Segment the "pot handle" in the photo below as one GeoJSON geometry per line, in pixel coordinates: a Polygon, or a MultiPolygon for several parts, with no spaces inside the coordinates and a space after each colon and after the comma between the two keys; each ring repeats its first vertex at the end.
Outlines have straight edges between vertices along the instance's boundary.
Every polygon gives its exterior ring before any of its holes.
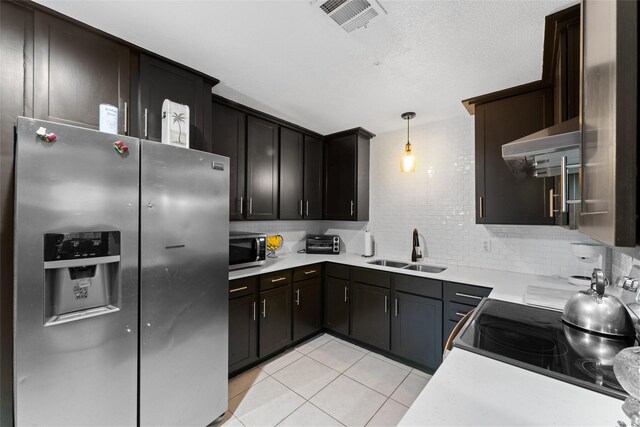
{"type": "Polygon", "coordinates": [[[608,284],[608,281],[601,269],[595,268],[592,273],[591,288],[593,289],[595,284],[596,293],[600,296],[604,295],[605,288],[608,284]]]}

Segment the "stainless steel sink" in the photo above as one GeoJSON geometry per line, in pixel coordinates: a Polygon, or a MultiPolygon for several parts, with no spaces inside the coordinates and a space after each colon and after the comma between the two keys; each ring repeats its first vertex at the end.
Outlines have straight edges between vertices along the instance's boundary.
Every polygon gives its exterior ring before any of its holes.
{"type": "Polygon", "coordinates": [[[389,260],[380,259],[378,260],[368,261],[367,263],[369,264],[382,266],[398,268],[403,268],[409,265],[409,264],[402,262],[395,261],[389,260]]]}
{"type": "Polygon", "coordinates": [[[444,271],[448,268],[438,266],[419,264],[413,264],[403,267],[403,270],[404,269],[422,272],[433,273],[439,273],[444,271]]]}

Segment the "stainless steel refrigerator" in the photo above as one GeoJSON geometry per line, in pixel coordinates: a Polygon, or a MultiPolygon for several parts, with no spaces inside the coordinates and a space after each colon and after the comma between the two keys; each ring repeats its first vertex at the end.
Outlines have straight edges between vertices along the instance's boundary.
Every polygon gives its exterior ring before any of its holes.
{"type": "Polygon", "coordinates": [[[17,126],[16,157],[14,349],[14,408],[16,425],[112,426],[207,425],[227,410],[228,282],[228,208],[229,162],[227,157],[65,125],[19,117],[17,126]]]}

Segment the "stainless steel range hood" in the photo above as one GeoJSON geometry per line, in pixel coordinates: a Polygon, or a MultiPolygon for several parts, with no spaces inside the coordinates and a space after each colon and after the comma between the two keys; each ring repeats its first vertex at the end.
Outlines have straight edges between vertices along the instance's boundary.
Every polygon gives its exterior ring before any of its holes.
{"type": "Polygon", "coordinates": [[[567,167],[572,167],[580,164],[581,134],[579,119],[577,117],[544,129],[502,146],[502,156],[508,166],[517,178],[558,176],[562,174],[561,164],[564,156],[567,167]]]}

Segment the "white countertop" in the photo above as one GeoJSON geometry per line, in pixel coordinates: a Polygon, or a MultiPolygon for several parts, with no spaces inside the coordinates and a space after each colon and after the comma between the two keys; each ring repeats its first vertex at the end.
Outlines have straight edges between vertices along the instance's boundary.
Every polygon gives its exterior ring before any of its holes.
{"type": "MultiPolygon", "coordinates": [[[[619,419],[629,424],[628,419],[621,409],[622,401],[599,393],[460,349],[454,348],[402,419],[399,425],[404,426],[553,426],[614,426],[619,419]]],[[[551,277],[459,266],[450,266],[442,273],[426,273],[372,265],[366,262],[381,257],[367,258],[353,254],[327,255],[312,255],[292,253],[269,259],[263,266],[229,272],[229,278],[233,279],[326,261],[448,281],[493,288],[489,297],[522,304],[528,286],[556,289],[576,290],[580,289],[562,280],[551,277]]]]}
{"type": "MultiPolygon", "coordinates": [[[[358,254],[318,255],[290,253],[281,255],[276,258],[268,258],[265,265],[230,271],[229,276],[230,280],[322,262],[331,262],[353,266],[363,267],[385,271],[435,279],[446,281],[493,288],[492,297],[522,304],[527,286],[531,285],[541,287],[577,289],[565,281],[553,277],[461,266],[447,266],[446,270],[440,273],[428,273],[369,264],[366,262],[384,257],[365,258],[358,254]]],[[[409,263],[409,259],[399,260],[409,263]]]]}

